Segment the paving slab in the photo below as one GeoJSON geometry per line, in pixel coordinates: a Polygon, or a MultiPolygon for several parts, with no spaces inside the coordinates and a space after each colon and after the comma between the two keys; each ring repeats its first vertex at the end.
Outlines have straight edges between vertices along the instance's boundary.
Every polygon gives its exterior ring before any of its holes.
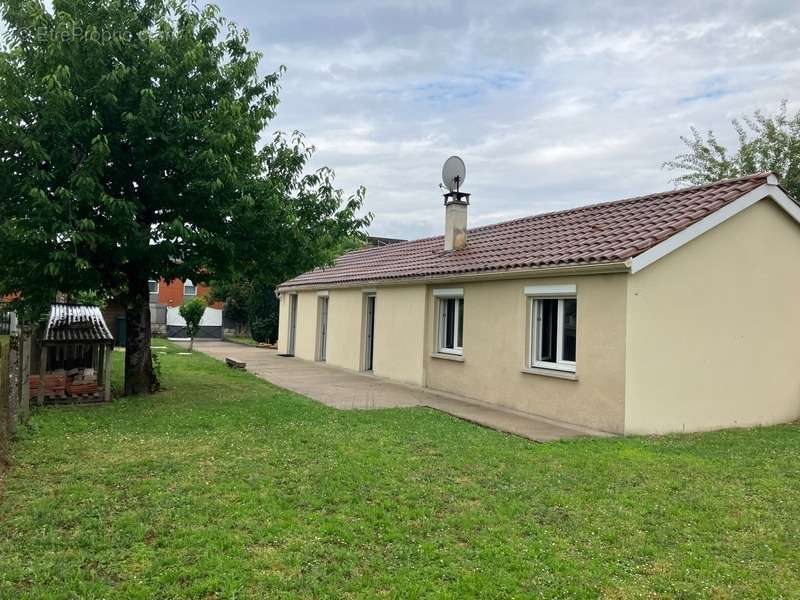
{"type": "Polygon", "coordinates": [[[455,395],[397,383],[366,373],[358,373],[324,364],[280,355],[274,350],[221,341],[195,341],[195,349],[221,361],[228,357],[246,363],[246,370],[276,385],[309,397],[334,408],[345,410],[363,410],[421,406],[429,407],[484,426],[542,442],[585,436],[611,436],[607,433],[561,423],[498,406],[455,395]]]}

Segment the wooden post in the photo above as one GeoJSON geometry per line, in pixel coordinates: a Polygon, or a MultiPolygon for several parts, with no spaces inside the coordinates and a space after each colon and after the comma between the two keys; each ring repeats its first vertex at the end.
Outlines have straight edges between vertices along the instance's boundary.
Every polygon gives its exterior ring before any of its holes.
{"type": "Polygon", "coordinates": [[[110,402],[111,384],[112,356],[113,346],[109,345],[104,345],[103,366],[103,372],[104,402],[110,402]]]}
{"type": "Polygon", "coordinates": [[[19,386],[20,372],[20,353],[19,349],[20,343],[20,337],[16,331],[9,337],[9,355],[8,360],[9,382],[9,405],[10,435],[15,436],[18,419],[19,407],[19,394],[20,390],[19,386]]]}
{"type": "Polygon", "coordinates": [[[45,383],[47,360],[48,353],[47,348],[43,343],[41,346],[39,370],[39,382],[37,393],[37,402],[38,406],[43,406],[45,394],[45,383]]]}
{"type": "Polygon", "coordinates": [[[27,324],[22,326],[20,338],[21,354],[20,365],[21,363],[19,382],[20,389],[19,394],[20,404],[19,415],[21,422],[27,422],[30,416],[30,385],[31,347],[31,339],[33,330],[33,326],[27,324]]]}
{"type": "Polygon", "coordinates": [[[0,402],[4,405],[2,408],[3,421],[0,425],[0,453],[4,457],[7,452],[9,439],[13,437],[15,431],[14,426],[14,415],[12,408],[11,397],[9,387],[9,354],[10,350],[6,349],[0,343],[0,402]]]}

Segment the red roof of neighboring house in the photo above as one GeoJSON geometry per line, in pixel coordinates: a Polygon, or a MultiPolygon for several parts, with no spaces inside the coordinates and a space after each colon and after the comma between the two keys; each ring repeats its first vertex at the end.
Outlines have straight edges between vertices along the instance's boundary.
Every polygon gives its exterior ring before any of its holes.
{"type": "Polygon", "coordinates": [[[636,256],[765,183],[770,173],[760,174],[698,186],[533,216],[468,230],[467,247],[456,251],[444,251],[443,236],[403,242],[353,251],[340,257],[332,267],[315,269],[283,283],[280,288],[316,285],[341,284],[509,270],[564,266],[577,266],[619,262],[636,256]]]}

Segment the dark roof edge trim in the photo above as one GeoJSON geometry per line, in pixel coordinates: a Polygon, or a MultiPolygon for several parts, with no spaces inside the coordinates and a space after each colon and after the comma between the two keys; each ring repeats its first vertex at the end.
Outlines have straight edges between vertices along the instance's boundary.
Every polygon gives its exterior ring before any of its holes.
{"type": "Polygon", "coordinates": [[[377,279],[350,281],[343,281],[327,283],[321,282],[287,286],[282,285],[277,288],[278,293],[290,292],[350,288],[368,288],[378,286],[392,286],[420,284],[430,284],[461,281],[465,282],[548,277],[555,276],[624,273],[630,272],[630,260],[600,263],[564,265],[515,269],[500,269],[437,275],[381,278],[377,279]]]}

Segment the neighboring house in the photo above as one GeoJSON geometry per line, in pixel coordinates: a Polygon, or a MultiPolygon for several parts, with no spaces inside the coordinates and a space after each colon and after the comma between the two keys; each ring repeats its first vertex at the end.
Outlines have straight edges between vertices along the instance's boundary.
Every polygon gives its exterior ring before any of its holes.
{"type": "Polygon", "coordinates": [[[398,243],[406,241],[406,240],[401,239],[384,237],[368,236],[366,246],[372,247],[375,246],[384,246],[398,243]]]}
{"type": "MultiPolygon", "coordinates": [[[[198,297],[204,297],[211,293],[210,288],[201,284],[196,285],[190,280],[185,280],[175,279],[168,283],[163,278],[158,281],[152,280],[149,281],[150,294],[150,303],[156,305],[161,305],[169,307],[179,307],[186,301],[198,297]]],[[[221,308],[223,303],[218,302],[211,305],[212,307],[221,308]]]]}
{"type": "Polygon", "coordinates": [[[468,195],[446,194],[446,236],[363,249],[343,255],[332,267],[310,271],[280,285],[279,352],[482,400],[556,420],[621,434],[641,434],[703,430],[784,422],[800,418],[800,208],[782,189],[775,174],[760,174],[728,181],[535,216],[469,230],[466,226],[468,195]]]}
{"type": "MultiPolygon", "coordinates": [[[[186,280],[175,279],[168,283],[163,278],[158,281],[149,280],[150,291],[151,319],[154,327],[160,327],[159,331],[166,334],[170,338],[176,338],[180,339],[188,337],[185,320],[180,316],[180,306],[184,303],[197,297],[206,297],[212,291],[209,287],[186,280]]],[[[223,302],[213,302],[207,307],[200,324],[200,329],[196,337],[221,339],[223,335],[223,302]]]]}
{"type": "Polygon", "coordinates": [[[17,317],[15,312],[10,310],[6,305],[17,297],[14,295],[0,296],[0,335],[8,335],[17,331],[17,317]]]}
{"type": "MultiPolygon", "coordinates": [[[[210,288],[200,284],[196,285],[190,280],[175,279],[168,283],[163,279],[149,281],[150,298],[151,329],[154,334],[166,335],[171,338],[185,339],[187,335],[185,322],[178,311],[184,302],[196,297],[205,297],[211,292],[210,288]]],[[[213,302],[206,308],[197,338],[222,339],[223,333],[222,302],[213,302]]],[[[103,315],[113,334],[116,346],[124,346],[126,341],[126,319],[124,306],[112,301],[103,310],[103,315]]]]}

